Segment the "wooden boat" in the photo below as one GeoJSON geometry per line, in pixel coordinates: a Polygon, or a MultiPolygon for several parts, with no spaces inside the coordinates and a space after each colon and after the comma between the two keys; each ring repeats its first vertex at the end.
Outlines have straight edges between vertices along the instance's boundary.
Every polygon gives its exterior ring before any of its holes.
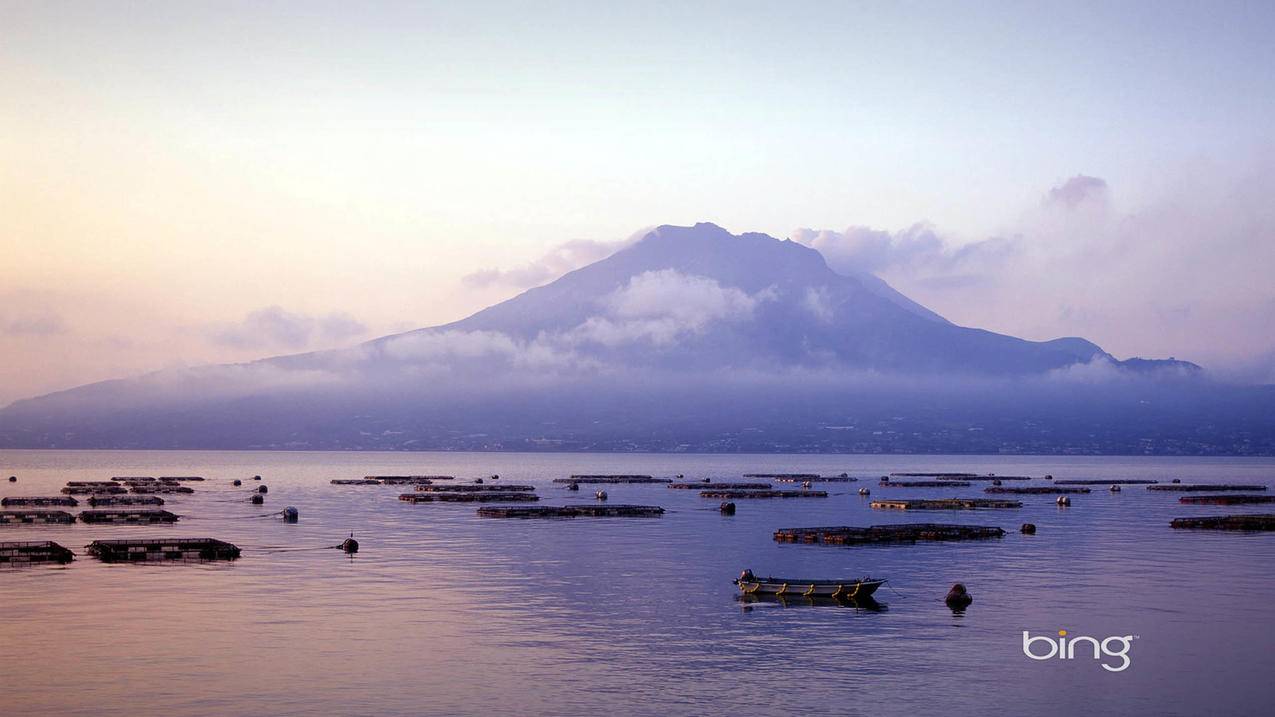
{"type": "Polygon", "coordinates": [[[851,599],[870,597],[887,580],[868,577],[833,580],[817,580],[771,577],[757,577],[749,570],[745,570],[738,579],[733,581],[745,595],[760,595],[818,597],[840,599],[851,599]]]}

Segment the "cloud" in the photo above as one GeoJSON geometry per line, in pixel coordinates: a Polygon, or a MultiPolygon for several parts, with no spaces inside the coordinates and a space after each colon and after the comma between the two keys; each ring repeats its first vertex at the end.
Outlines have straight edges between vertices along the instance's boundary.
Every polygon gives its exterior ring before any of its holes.
{"type": "Polygon", "coordinates": [[[503,270],[494,268],[481,270],[462,277],[462,283],[471,288],[482,288],[497,286],[525,289],[545,284],[571,271],[607,257],[636,240],[637,235],[626,240],[609,242],[590,240],[574,240],[558,245],[537,260],[516,268],[503,270]]]}
{"type": "Polygon", "coordinates": [[[1069,209],[1074,209],[1086,203],[1097,202],[1105,203],[1108,199],[1108,185],[1106,181],[1100,178],[1083,175],[1078,175],[1069,179],[1061,185],[1052,188],[1043,202],[1048,205],[1060,205],[1069,209]]]}
{"type": "Polygon", "coordinates": [[[31,312],[12,312],[0,313],[0,334],[11,336],[48,336],[66,333],[67,329],[64,321],[61,316],[50,311],[33,311],[31,312]]]}
{"type": "Polygon", "coordinates": [[[828,323],[833,319],[834,313],[829,292],[826,287],[809,287],[806,291],[801,305],[819,320],[828,323]]]}
{"type": "Polygon", "coordinates": [[[242,321],[235,324],[210,327],[206,332],[208,340],[215,344],[238,349],[259,349],[278,348],[294,350],[304,349],[316,345],[326,345],[360,336],[367,332],[366,326],[348,314],[337,312],[317,317],[304,314],[289,312],[278,306],[270,306],[250,312],[242,321]]]}
{"type": "Polygon", "coordinates": [[[903,272],[943,283],[961,283],[1005,265],[1018,250],[1018,240],[996,237],[961,245],[941,236],[931,224],[917,223],[903,230],[892,232],[860,226],[853,226],[843,231],[798,229],[789,237],[797,242],[818,250],[833,269],[844,274],[864,272],[880,275],[903,272]]]}

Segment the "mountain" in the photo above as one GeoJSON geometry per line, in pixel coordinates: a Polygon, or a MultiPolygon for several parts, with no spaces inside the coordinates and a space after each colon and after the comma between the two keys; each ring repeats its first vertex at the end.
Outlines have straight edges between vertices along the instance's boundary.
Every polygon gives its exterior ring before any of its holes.
{"type": "Polygon", "coordinates": [[[1275,450],[1271,393],[1214,385],[1191,362],[1116,358],[1081,337],[1036,342],[953,324],[869,274],[839,275],[812,248],[760,234],[733,235],[712,223],[688,227],[660,226],[613,255],[453,323],[384,337],[350,348],[277,357],[248,363],[175,370],[99,383],[16,403],[0,412],[0,447],[58,447],[592,450],[837,450],[1230,453],[1275,450]]]}

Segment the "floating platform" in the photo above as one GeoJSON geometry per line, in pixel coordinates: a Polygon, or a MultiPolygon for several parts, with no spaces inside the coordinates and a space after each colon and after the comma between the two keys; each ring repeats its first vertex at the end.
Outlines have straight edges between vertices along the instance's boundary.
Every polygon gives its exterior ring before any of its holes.
{"type": "Polygon", "coordinates": [[[965,480],[947,479],[949,480],[917,481],[881,481],[879,485],[883,487],[933,488],[969,487],[971,483],[965,480]]]}
{"type": "Polygon", "coordinates": [[[75,522],[75,516],[71,513],[64,511],[38,510],[7,510],[0,512],[0,525],[45,524],[69,524],[75,522]]]}
{"type": "Polygon", "coordinates": [[[153,484],[144,484],[131,486],[129,490],[135,494],[191,494],[195,492],[193,488],[175,484],[164,484],[157,483],[153,484]]]}
{"type": "Polygon", "coordinates": [[[983,477],[978,474],[973,473],[955,472],[894,472],[889,474],[890,476],[907,477],[923,477],[947,479],[969,479],[983,477]]]}
{"type": "Polygon", "coordinates": [[[756,478],[776,480],[787,482],[805,480],[815,480],[821,478],[820,474],[792,473],[744,473],[743,478],[756,478]]]}
{"type": "Polygon", "coordinates": [[[0,542],[0,564],[15,565],[52,562],[62,564],[69,563],[74,560],[74,553],[60,544],[50,541],[39,541],[37,542],[0,542]]]}
{"type": "Polygon", "coordinates": [[[881,543],[913,543],[919,541],[937,541],[985,539],[1002,537],[1006,531],[998,527],[945,524],[918,523],[914,524],[882,525],[866,527],[849,526],[781,529],[774,532],[774,540],[778,542],[838,545],[851,545],[881,543]]]}
{"type": "Polygon", "coordinates": [[[1032,494],[1036,495],[1049,494],[1083,494],[1090,493],[1091,489],[1084,487],[1062,487],[1046,486],[1024,487],[1002,487],[993,486],[984,489],[984,492],[995,494],[1032,494]]]}
{"type": "Polygon", "coordinates": [[[478,509],[478,515],[482,517],[499,518],[565,518],[588,517],[653,517],[663,515],[664,509],[658,506],[632,505],[607,505],[603,504],[595,505],[579,505],[532,507],[486,507],[478,509]]]}
{"type": "Polygon", "coordinates": [[[19,497],[7,497],[0,500],[0,505],[7,507],[10,506],[66,506],[73,507],[78,506],[79,502],[76,498],[69,496],[23,496],[19,497]]]}
{"type": "Polygon", "coordinates": [[[765,490],[773,488],[770,483],[758,482],[724,482],[720,483],[708,482],[682,482],[668,484],[668,488],[673,489],[696,490],[703,490],[707,489],[718,490],[765,490]]]}
{"type": "Polygon", "coordinates": [[[65,485],[69,487],[84,487],[89,486],[108,487],[112,487],[116,486],[116,483],[112,481],[68,481],[65,485]]]}
{"type": "Polygon", "coordinates": [[[386,484],[395,484],[418,483],[433,481],[440,481],[455,480],[455,476],[445,475],[370,475],[363,477],[368,480],[376,480],[386,484]]]}
{"type": "Polygon", "coordinates": [[[125,482],[126,481],[153,481],[158,480],[154,477],[150,476],[117,476],[110,479],[113,481],[125,482]]]}
{"type": "Polygon", "coordinates": [[[808,490],[702,490],[699,495],[704,498],[725,499],[760,499],[783,498],[825,498],[829,495],[826,491],[808,490]]]}
{"type": "Polygon", "coordinates": [[[1058,480],[1054,481],[1054,485],[1147,485],[1156,484],[1160,481],[1147,479],[1116,479],[1112,480],[1090,479],[1081,479],[1079,480],[1058,480]]]}
{"type": "Polygon", "coordinates": [[[87,501],[91,507],[108,506],[161,506],[165,504],[164,499],[157,496],[135,495],[117,495],[113,496],[90,496],[87,501]]]}
{"type": "Polygon", "coordinates": [[[509,492],[530,492],[535,490],[535,486],[527,485],[503,484],[455,484],[438,486],[432,485],[418,485],[415,490],[419,492],[436,493],[486,493],[509,492]]]}
{"type": "Polygon", "coordinates": [[[1148,490],[1157,491],[1180,492],[1207,492],[1214,491],[1219,492],[1242,491],[1266,491],[1268,486],[1255,484],[1158,484],[1148,486],[1148,490]]]}
{"type": "Polygon", "coordinates": [[[553,479],[553,483],[602,484],[662,484],[673,483],[672,479],[657,478],[647,475],[596,475],[585,474],[581,475],[573,475],[568,478],[553,479]]]}
{"type": "Polygon", "coordinates": [[[383,485],[380,480],[364,478],[366,479],[334,479],[330,481],[330,484],[335,485],[383,485]]]}
{"type": "Polygon", "coordinates": [[[80,522],[94,524],[108,523],[113,524],[141,524],[174,523],[180,518],[177,514],[164,510],[86,510],[79,513],[80,522]]]}
{"type": "Polygon", "coordinates": [[[1275,502],[1275,496],[1265,495],[1232,495],[1183,496],[1179,498],[1179,502],[1185,504],[1205,504],[1228,505],[1270,503],[1275,502]]]}
{"type": "Polygon", "coordinates": [[[1239,515],[1196,517],[1174,519],[1171,523],[1171,527],[1177,529],[1198,529],[1248,531],[1266,531],[1275,530],[1275,514],[1252,514],[1248,515],[1239,515]]]}
{"type": "Polygon", "coordinates": [[[161,476],[157,479],[160,481],[174,481],[178,482],[197,481],[203,481],[206,479],[201,476],[161,476]]]}
{"type": "Polygon", "coordinates": [[[126,493],[128,489],[116,483],[112,483],[108,485],[68,486],[61,489],[61,493],[68,495],[116,494],[121,494],[126,493]]]}
{"type": "Polygon", "coordinates": [[[87,546],[88,553],[105,562],[184,561],[197,560],[201,561],[238,559],[241,550],[233,544],[209,538],[166,538],[160,539],[126,540],[97,540],[87,546]]]}
{"type": "Polygon", "coordinates": [[[974,509],[1007,509],[1022,508],[1021,501],[972,498],[951,498],[947,499],[884,500],[872,500],[870,506],[874,509],[927,510],[974,509]]]}
{"type": "Polygon", "coordinates": [[[789,483],[807,482],[818,483],[841,483],[858,482],[859,478],[848,476],[818,476],[816,477],[803,478],[797,477],[783,477],[775,478],[776,482],[789,483]]]}
{"type": "Polygon", "coordinates": [[[525,492],[446,492],[442,493],[411,493],[399,495],[400,500],[413,503],[432,502],[534,502],[539,501],[539,497],[533,493],[525,492]]]}

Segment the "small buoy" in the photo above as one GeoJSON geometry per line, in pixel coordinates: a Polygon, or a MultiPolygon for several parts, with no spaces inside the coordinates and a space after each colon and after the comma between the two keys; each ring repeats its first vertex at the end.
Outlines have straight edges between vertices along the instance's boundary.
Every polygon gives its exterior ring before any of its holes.
{"type": "Polygon", "coordinates": [[[862,496],[866,496],[870,495],[870,490],[865,487],[858,490],[858,494],[862,496]]]}
{"type": "Polygon", "coordinates": [[[973,600],[964,585],[960,583],[954,584],[945,597],[945,603],[950,607],[954,609],[963,609],[971,604],[973,600]]]}
{"type": "Polygon", "coordinates": [[[285,522],[290,523],[296,523],[299,519],[299,511],[294,506],[288,506],[283,509],[281,514],[285,522]]]}
{"type": "Polygon", "coordinates": [[[734,515],[736,512],[736,504],[733,502],[722,502],[719,508],[722,515],[734,515]]]}
{"type": "Polygon", "coordinates": [[[1035,524],[1031,523],[1025,523],[1021,525],[1020,530],[1021,533],[1030,535],[1035,534],[1037,529],[1035,524]]]}
{"type": "Polygon", "coordinates": [[[1003,482],[999,479],[997,479],[992,481],[993,486],[1001,486],[1003,482]]]}
{"type": "Polygon", "coordinates": [[[341,549],[348,554],[358,553],[359,545],[358,541],[354,539],[352,532],[351,536],[343,541],[340,545],[341,549]]]}
{"type": "Polygon", "coordinates": [[[1121,492],[1122,488],[1118,485],[1113,484],[1110,488],[1109,490],[1112,492],[1121,492]]]}
{"type": "Polygon", "coordinates": [[[258,481],[262,480],[262,477],[259,475],[254,475],[253,478],[253,480],[258,481]]]}
{"type": "Polygon", "coordinates": [[[1171,483],[1176,484],[1180,484],[1181,482],[1181,480],[1176,478],[1171,480],[1171,483]]]}
{"type": "Polygon", "coordinates": [[[1070,497],[1066,496],[1058,496],[1056,503],[1061,507],[1066,507],[1071,505],[1070,497]]]}
{"type": "Polygon", "coordinates": [[[595,495],[596,499],[600,501],[606,501],[608,497],[606,491],[602,490],[598,490],[595,495]]]}
{"type": "Polygon", "coordinates": [[[258,489],[258,493],[263,494],[267,493],[268,491],[268,486],[264,485],[260,485],[258,489]]]}
{"type": "Polygon", "coordinates": [[[699,481],[702,483],[707,484],[711,483],[711,479],[709,478],[704,478],[699,481]]]}
{"type": "Polygon", "coordinates": [[[10,476],[8,479],[9,482],[13,483],[17,482],[17,477],[15,476],[10,476]]]}
{"type": "Polygon", "coordinates": [[[253,504],[260,505],[264,503],[264,497],[260,494],[253,494],[250,499],[250,502],[253,504]]]}
{"type": "Polygon", "coordinates": [[[811,481],[807,480],[802,482],[802,488],[805,489],[810,489],[812,485],[811,481]]]}
{"type": "Polygon", "coordinates": [[[232,483],[233,486],[241,486],[243,482],[239,479],[234,479],[232,483]]]}
{"type": "Polygon", "coordinates": [[[499,480],[500,476],[498,474],[494,474],[489,478],[492,480],[499,480]]]}
{"type": "Polygon", "coordinates": [[[885,483],[889,482],[889,476],[884,475],[880,477],[880,481],[881,483],[885,483]]]}
{"type": "Polygon", "coordinates": [[[475,484],[483,484],[484,480],[480,477],[481,478],[476,478],[474,481],[475,484]]]}
{"type": "Polygon", "coordinates": [[[578,491],[580,486],[576,483],[571,483],[566,487],[570,491],[578,491]]]}
{"type": "Polygon", "coordinates": [[[848,473],[842,472],[839,476],[839,477],[844,478],[849,478],[848,473]]]}
{"type": "Polygon", "coordinates": [[[1045,481],[1046,480],[1053,480],[1053,478],[1052,474],[1048,474],[1044,476],[1045,481]]]}
{"type": "Polygon", "coordinates": [[[680,480],[684,479],[684,475],[682,474],[677,474],[676,477],[679,481],[680,480]]]}

